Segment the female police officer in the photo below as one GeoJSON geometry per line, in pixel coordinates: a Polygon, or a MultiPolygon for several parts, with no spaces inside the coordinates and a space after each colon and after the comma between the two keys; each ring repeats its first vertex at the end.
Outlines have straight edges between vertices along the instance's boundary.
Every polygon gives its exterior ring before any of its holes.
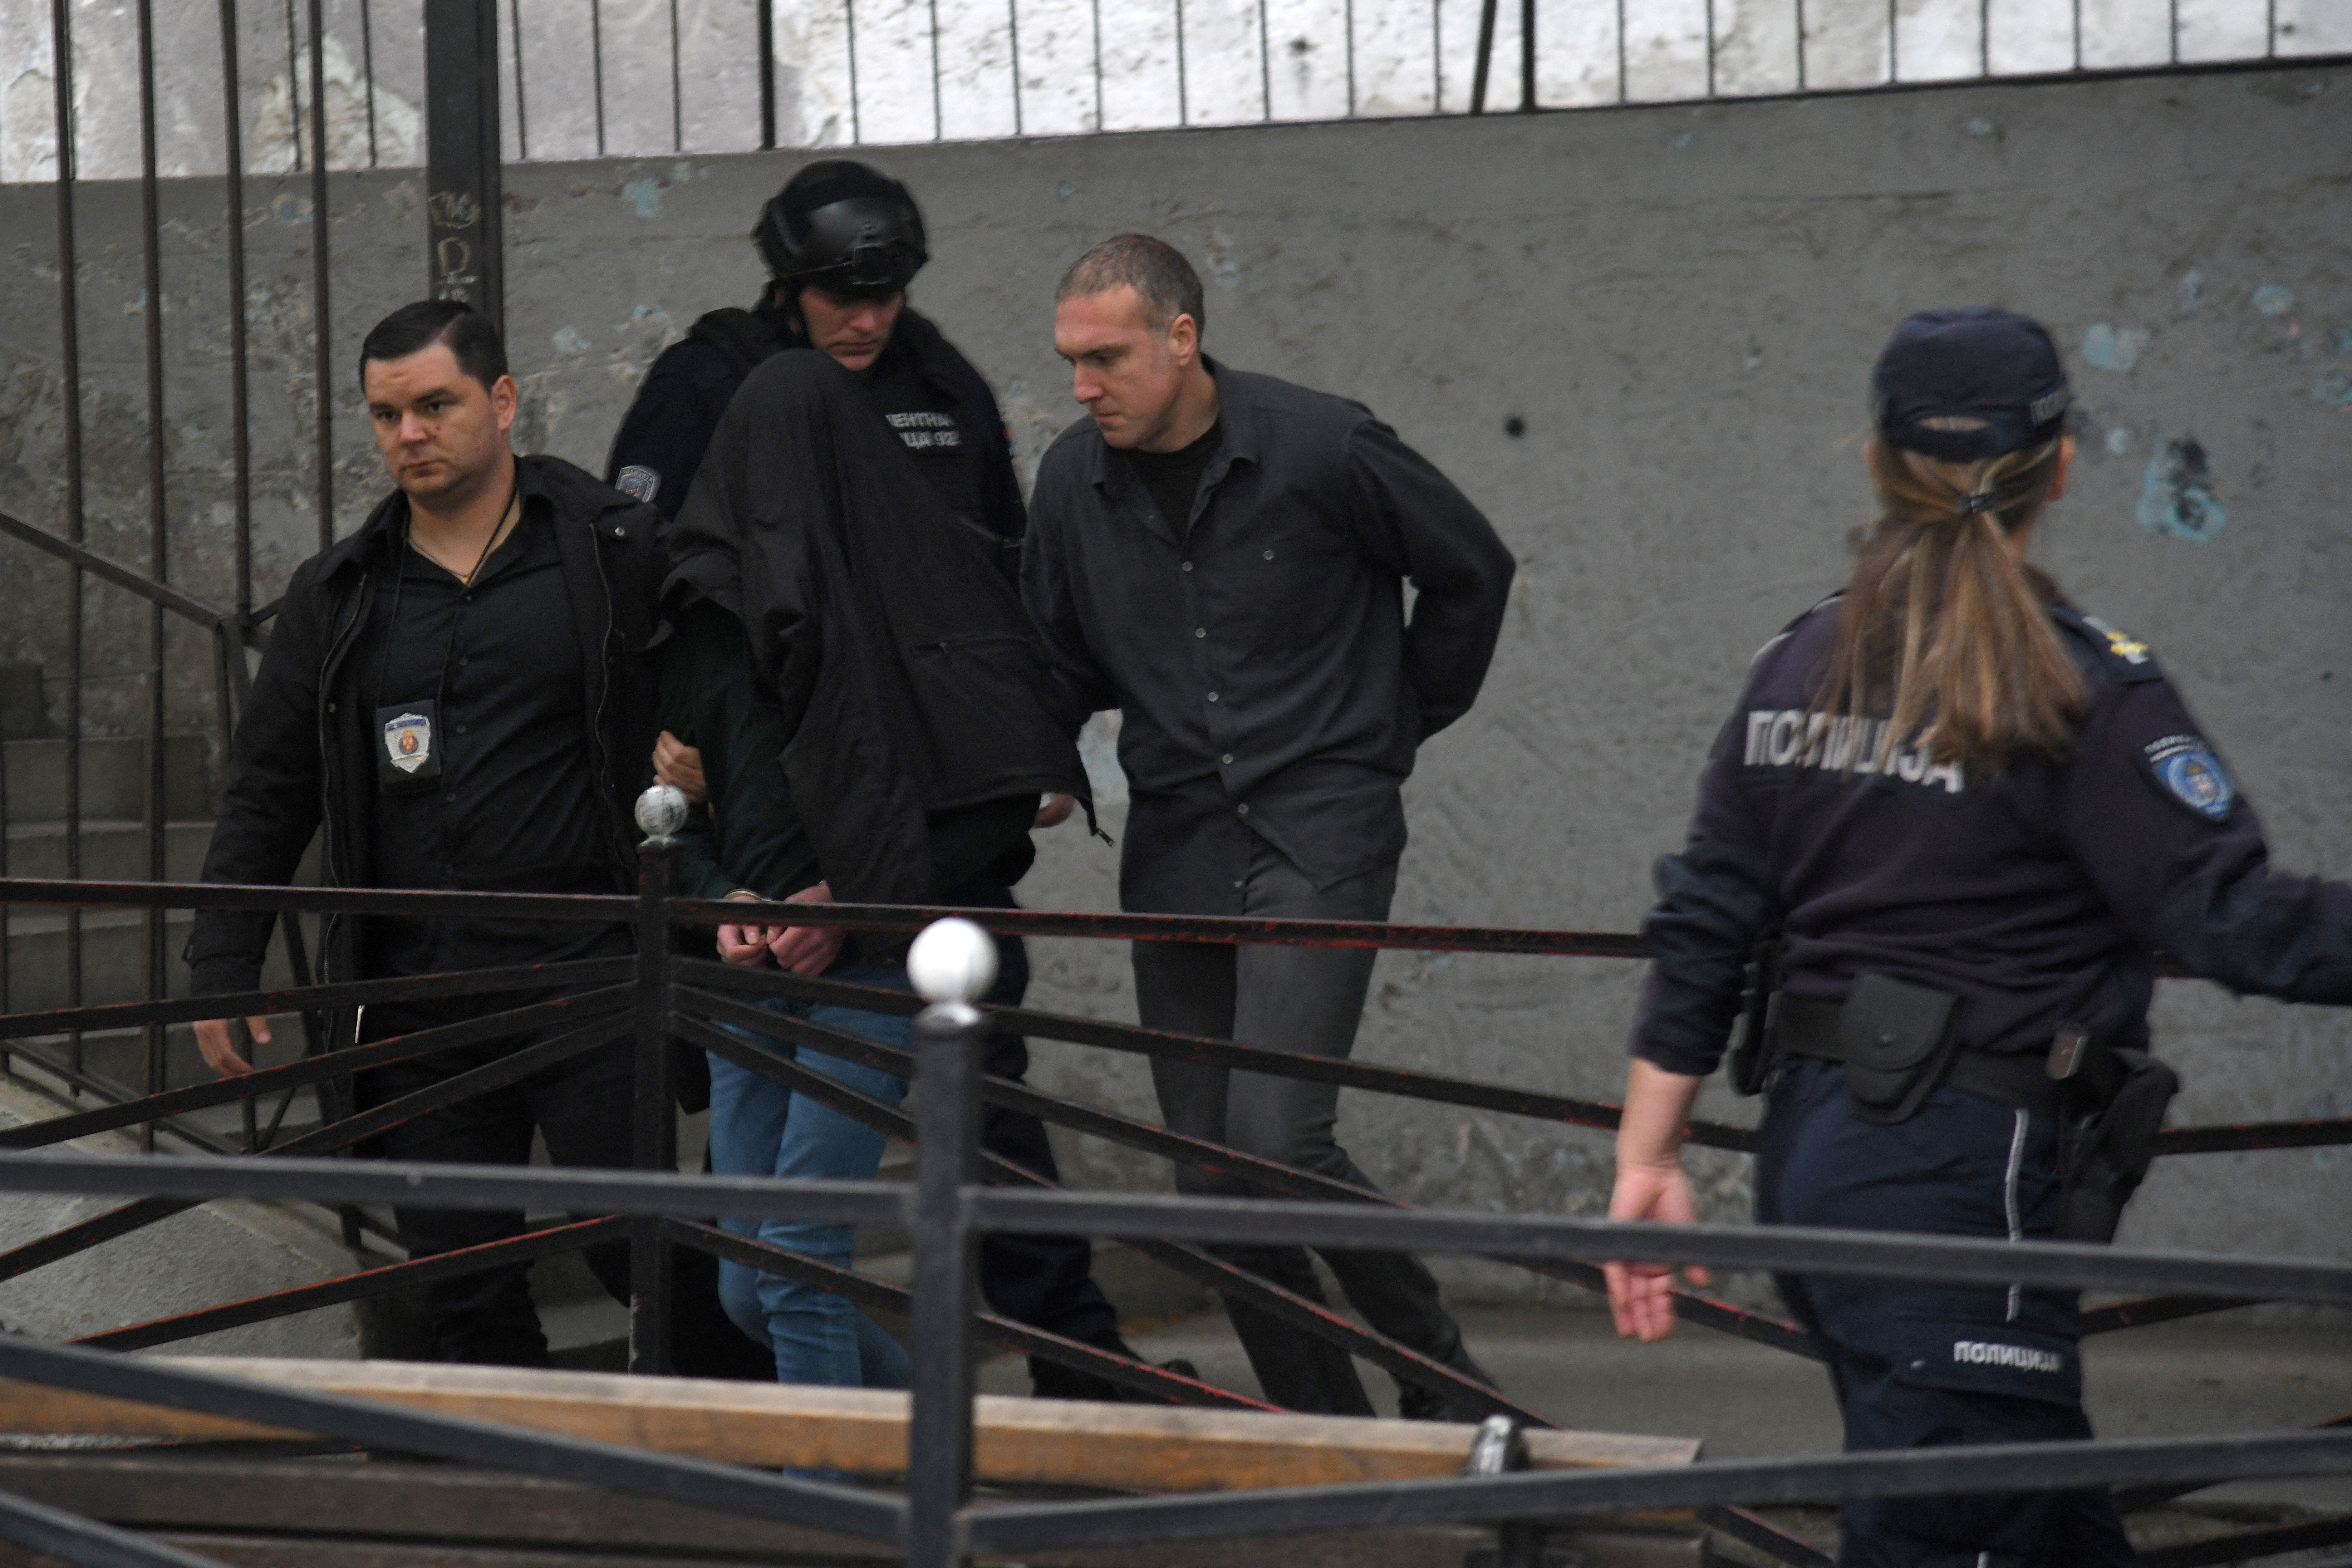
{"type": "MultiPolygon", "coordinates": [[[[1765,938],[1776,938],[1781,984],[1748,1089],[1770,1085],[1756,1176],[1759,1221],[1946,1234],[2102,1238],[2140,1169],[2171,1079],[2143,1054],[2156,952],[2234,989],[2313,1002],[2352,1002],[2352,887],[2272,873],[2256,818],[2143,644],[2074,609],[2024,557],[2036,518],[2065,488],[2067,385],[2049,335],[2025,318],[1973,308],[1915,315],[1901,325],[1874,370],[1869,468],[1880,505],[1845,592],[1814,607],[1762,650],[1704,772],[1688,848],[1658,863],[1659,902],[1644,927],[1655,961],[1635,1028],[1612,1217],[1688,1222],[1695,1211],[1677,1158],[1682,1125],[1740,1009],[1744,969],[1765,938]]],[[[1822,1342],[1852,1450],[2085,1437],[2072,1294],[1804,1276],[1777,1281],[1795,1314],[1822,1342]]],[[[1843,1510],[1843,1564],[2113,1564],[2135,1561],[2105,1492],[1858,1502],[1843,1510]]],[[[1611,1265],[1611,1299],[1621,1333],[1663,1338],[1674,1319],[1666,1269],[1611,1265]]]]}

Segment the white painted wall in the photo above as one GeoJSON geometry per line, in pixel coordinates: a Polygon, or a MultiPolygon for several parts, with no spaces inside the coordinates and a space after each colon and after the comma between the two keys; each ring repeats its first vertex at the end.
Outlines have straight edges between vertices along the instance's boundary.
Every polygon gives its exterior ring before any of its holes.
{"type": "MultiPolygon", "coordinates": [[[[780,145],[897,143],[1462,111],[1471,101],[1481,0],[500,0],[505,155],[513,162],[743,151],[760,144],[757,5],[772,5],[780,145]]],[[[1549,107],[1864,88],[1887,83],[2352,52],[2352,0],[1536,0],[1538,103],[1549,107]]],[[[167,177],[223,171],[222,9],[234,7],[247,166],[255,173],[300,170],[310,89],[304,0],[153,0],[158,170],[167,177]]],[[[411,166],[421,161],[422,0],[325,0],[325,73],[331,167],[411,166]]],[[[137,0],[72,0],[77,152],[84,178],[129,178],[141,168],[137,0]]],[[[0,184],[54,179],[56,145],[50,6],[40,0],[0,5],[0,184]]],[[[1517,106],[1520,0],[1500,0],[1488,105],[1517,106]]]]}

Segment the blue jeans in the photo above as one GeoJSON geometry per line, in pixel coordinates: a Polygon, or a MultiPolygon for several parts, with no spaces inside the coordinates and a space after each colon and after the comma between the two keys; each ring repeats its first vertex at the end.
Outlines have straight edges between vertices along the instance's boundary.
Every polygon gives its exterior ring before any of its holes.
{"type": "MultiPolygon", "coordinates": [[[[712,1053],[709,1142],[713,1171],[719,1174],[867,1180],[877,1173],[886,1135],[712,1053]]],[[[895,1388],[909,1386],[909,1363],[903,1347],[843,1297],[733,1261],[721,1260],[719,1295],[730,1319],[754,1340],[772,1344],[780,1383],[895,1388]]],[[[773,1218],[721,1220],[725,1229],[845,1268],[854,1258],[855,1227],[773,1218]]],[[[912,1019],[781,997],[763,999],[761,1006],[902,1049],[913,1049],[912,1019]]],[[[904,1079],[730,1026],[731,1030],[794,1058],[802,1066],[895,1106],[908,1091],[904,1079]]],[[[849,964],[828,973],[826,979],[907,989],[904,972],[897,966],[849,964]]]]}

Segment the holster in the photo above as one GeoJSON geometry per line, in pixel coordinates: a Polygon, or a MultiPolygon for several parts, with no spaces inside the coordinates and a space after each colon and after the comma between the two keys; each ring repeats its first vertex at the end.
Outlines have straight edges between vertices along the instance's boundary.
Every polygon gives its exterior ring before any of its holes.
{"type": "MultiPolygon", "coordinates": [[[[2060,1142],[2061,1200],[2054,1240],[2101,1243],[2112,1242],[2123,1210],[2147,1173],[2168,1104],[2181,1086],[2172,1068],[2144,1051],[2092,1043],[2091,1049],[2069,1049],[2060,1142]]],[[[2061,1052],[2053,1048],[2053,1068],[2060,1063],[2061,1052]]],[[[2061,1046],[2067,1042],[2069,1031],[2061,1029],[2061,1046]]]]}
{"type": "Polygon", "coordinates": [[[1778,1056],[1774,1041],[1775,1005],[1780,984],[1780,942],[1777,932],[1759,941],[1748,963],[1739,1036],[1726,1058],[1727,1079],[1735,1092],[1744,1097],[1757,1096],[1769,1087],[1778,1056]]]}

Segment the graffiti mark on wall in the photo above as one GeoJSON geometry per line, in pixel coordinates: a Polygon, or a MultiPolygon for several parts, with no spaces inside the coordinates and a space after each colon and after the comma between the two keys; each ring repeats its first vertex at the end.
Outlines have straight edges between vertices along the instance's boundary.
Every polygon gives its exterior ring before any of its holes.
{"type": "Polygon", "coordinates": [[[2193,438],[2174,439],[2159,437],[2154,438],[2137,512],[2137,521],[2149,531],[2201,542],[2210,542],[2226,524],[2226,512],[2209,487],[2209,459],[2205,449],[2193,438]]]}

